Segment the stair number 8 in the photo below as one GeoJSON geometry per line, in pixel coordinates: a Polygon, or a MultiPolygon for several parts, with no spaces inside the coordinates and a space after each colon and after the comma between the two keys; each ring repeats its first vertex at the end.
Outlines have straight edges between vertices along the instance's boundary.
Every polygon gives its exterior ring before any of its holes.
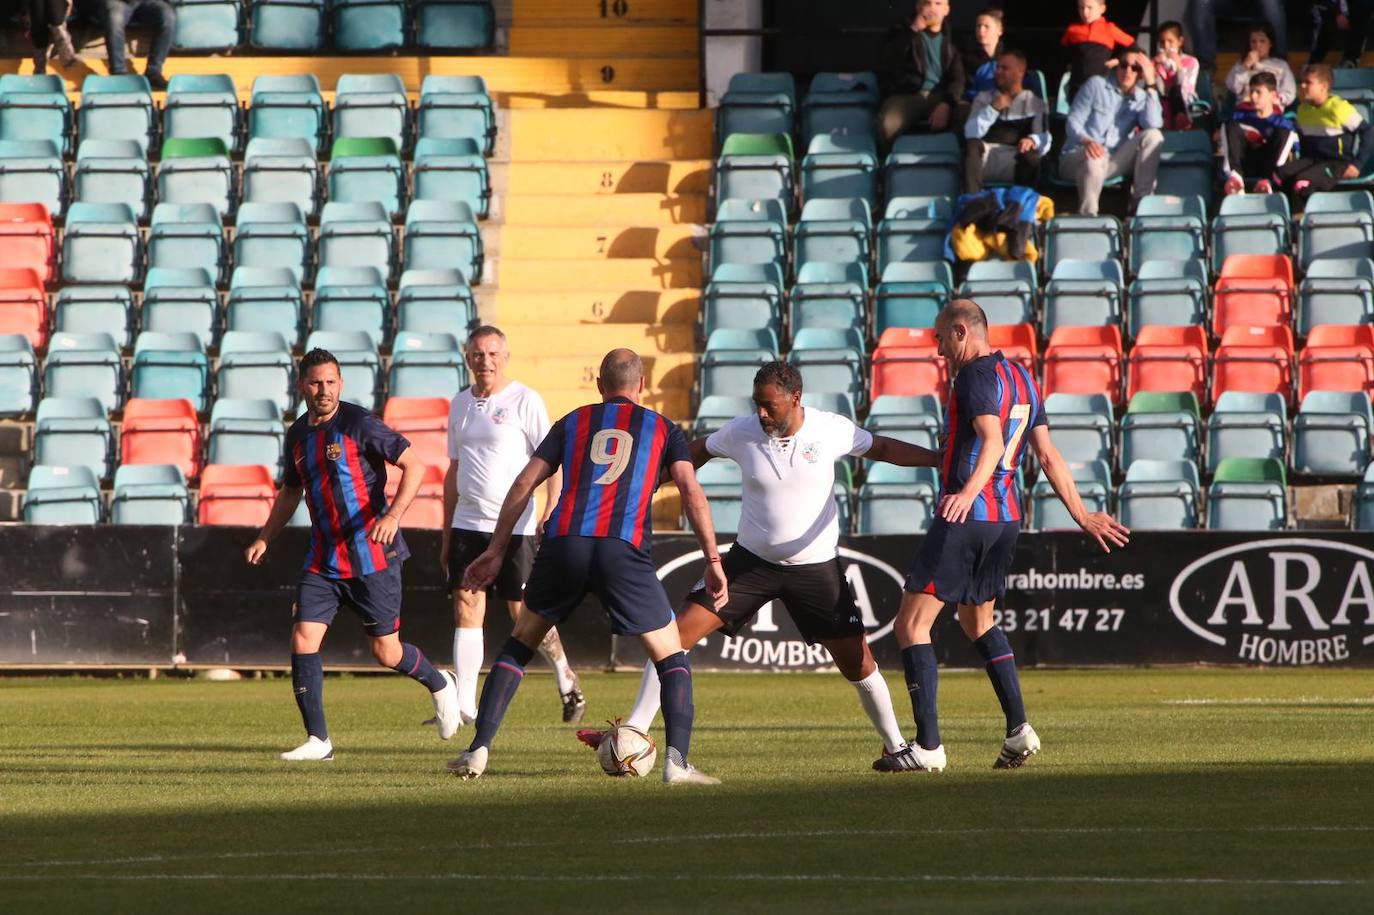
{"type": "Polygon", "coordinates": [[[596,433],[591,440],[590,459],[598,465],[606,465],[608,469],[601,477],[592,482],[597,485],[608,485],[615,482],[627,468],[633,448],[633,438],[628,431],[620,429],[604,429],[596,433]],[[612,451],[612,441],[615,445],[612,451]]]}
{"type": "Polygon", "coordinates": [[[1005,471],[1013,471],[1015,457],[1022,438],[1027,429],[1030,408],[1030,404],[1014,404],[1010,410],[1008,417],[1015,425],[1006,444],[1002,466],[1005,471]]]}

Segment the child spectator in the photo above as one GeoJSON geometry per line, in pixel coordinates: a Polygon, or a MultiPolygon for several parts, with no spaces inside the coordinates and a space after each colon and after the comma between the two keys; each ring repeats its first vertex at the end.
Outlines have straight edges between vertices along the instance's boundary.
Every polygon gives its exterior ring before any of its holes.
{"type": "Polygon", "coordinates": [[[1312,193],[1334,189],[1340,181],[1358,177],[1374,149],[1374,129],[1349,102],[1331,93],[1332,69],[1324,65],[1310,65],[1304,68],[1299,88],[1302,100],[1297,113],[1296,123],[1303,156],[1280,167],[1277,174],[1297,211],[1312,193]]]}
{"type": "Polygon", "coordinates": [[[1180,130],[1191,129],[1190,107],[1197,98],[1197,84],[1200,67],[1196,58],[1184,52],[1184,34],[1182,24],[1176,21],[1168,21],[1158,26],[1158,51],[1154,60],[1159,79],[1164,121],[1171,129],[1180,130]]]}
{"type": "Polygon", "coordinates": [[[980,92],[996,89],[995,73],[997,56],[1001,49],[1001,41],[1004,29],[1003,12],[1000,8],[988,7],[979,13],[975,19],[974,42],[965,59],[965,71],[968,81],[964,99],[972,101],[980,92]]]}
{"type": "Polygon", "coordinates": [[[1106,0],[1077,0],[1080,22],[1069,25],[1061,39],[1061,45],[1067,49],[1070,74],[1068,90],[1070,100],[1075,97],[1080,87],[1092,76],[1108,76],[1108,61],[1115,58],[1117,48],[1125,49],[1135,44],[1134,38],[1105,18],[1106,0]]]}
{"type": "Polygon", "coordinates": [[[1296,84],[1292,71],[1285,59],[1273,55],[1274,35],[1272,27],[1266,21],[1252,24],[1248,34],[1248,51],[1233,67],[1226,77],[1226,86],[1238,101],[1246,97],[1250,80],[1257,72],[1266,71],[1274,74],[1278,87],[1279,106],[1286,109],[1297,97],[1296,84]]]}
{"type": "Polygon", "coordinates": [[[1221,132],[1221,148],[1225,178],[1224,189],[1227,194],[1244,193],[1246,177],[1257,178],[1254,187],[1255,193],[1272,193],[1277,171],[1297,153],[1297,127],[1278,105],[1277,81],[1271,72],[1260,72],[1251,77],[1247,101],[1237,107],[1221,132]]]}

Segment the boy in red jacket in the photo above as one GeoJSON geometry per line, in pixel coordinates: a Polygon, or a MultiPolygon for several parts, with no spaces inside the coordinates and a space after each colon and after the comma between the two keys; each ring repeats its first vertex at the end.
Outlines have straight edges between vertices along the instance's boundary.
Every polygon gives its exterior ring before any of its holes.
{"type": "Polygon", "coordinates": [[[1134,38],[1105,18],[1106,0],[1077,0],[1080,22],[1069,25],[1061,39],[1061,44],[1067,51],[1070,67],[1070,78],[1068,89],[1070,102],[1084,82],[1094,76],[1106,76],[1110,68],[1108,61],[1115,58],[1117,49],[1130,48],[1135,42],[1134,38]]]}

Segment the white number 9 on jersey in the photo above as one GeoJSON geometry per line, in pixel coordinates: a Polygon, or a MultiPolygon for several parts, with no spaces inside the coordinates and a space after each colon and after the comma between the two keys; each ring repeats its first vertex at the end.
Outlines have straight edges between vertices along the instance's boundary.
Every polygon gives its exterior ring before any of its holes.
{"type": "Polygon", "coordinates": [[[589,457],[595,464],[608,466],[606,472],[592,482],[596,485],[608,485],[615,482],[623,473],[628,465],[633,448],[633,438],[628,431],[620,429],[603,429],[592,437],[589,457]],[[614,441],[614,451],[610,449],[614,441]]]}

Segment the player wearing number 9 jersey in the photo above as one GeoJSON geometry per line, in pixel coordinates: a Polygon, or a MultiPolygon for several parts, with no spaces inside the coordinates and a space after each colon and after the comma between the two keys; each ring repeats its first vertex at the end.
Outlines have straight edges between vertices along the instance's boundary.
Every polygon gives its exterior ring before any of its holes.
{"type": "Polygon", "coordinates": [[[939,771],[947,759],[939,735],[936,702],[937,668],[930,632],[945,603],[956,603],[961,626],[980,653],[1006,719],[1006,734],[996,768],[1016,768],[1039,749],[1040,740],[1026,718],[1013,653],[1005,635],[993,622],[994,601],[1003,596],[1021,522],[1020,493],[1016,475],[1028,446],[1034,452],[1045,475],[1075,521],[1103,547],[1126,545],[1129,531],[1107,514],[1086,512],[1069,470],[1050,439],[1042,399],[1031,374],[988,346],[986,314],[973,300],[955,300],[937,316],[935,332],[940,352],[956,375],[947,407],[946,441],[941,463],[942,485],[937,515],[912,566],[894,628],[902,654],[918,734],[906,752],[874,763],[891,771],[939,771]]]}
{"type": "Polygon", "coordinates": [[[485,769],[489,748],[534,648],[552,626],[560,623],[592,592],[605,604],[615,634],[639,636],[659,675],[668,749],[663,776],[666,783],[715,783],[687,763],[693,709],[691,672],[668,599],[650,556],[652,494],[664,470],[675,480],[706,560],[705,579],[713,600],[722,604],[728,595],[706,500],[696,480],[685,437],[673,423],[639,404],[643,391],[643,364],[636,353],[622,349],[610,352],[602,362],[598,384],[604,402],[579,408],[556,422],[509,490],[486,551],[469,565],[462,585],[471,591],[485,588],[499,571],[510,536],[535,488],[561,467],[564,479],[558,503],[546,524],[513,633],[488,676],[479,705],[474,739],[468,751],[450,763],[450,769],[463,778],[479,777],[485,769]]]}

